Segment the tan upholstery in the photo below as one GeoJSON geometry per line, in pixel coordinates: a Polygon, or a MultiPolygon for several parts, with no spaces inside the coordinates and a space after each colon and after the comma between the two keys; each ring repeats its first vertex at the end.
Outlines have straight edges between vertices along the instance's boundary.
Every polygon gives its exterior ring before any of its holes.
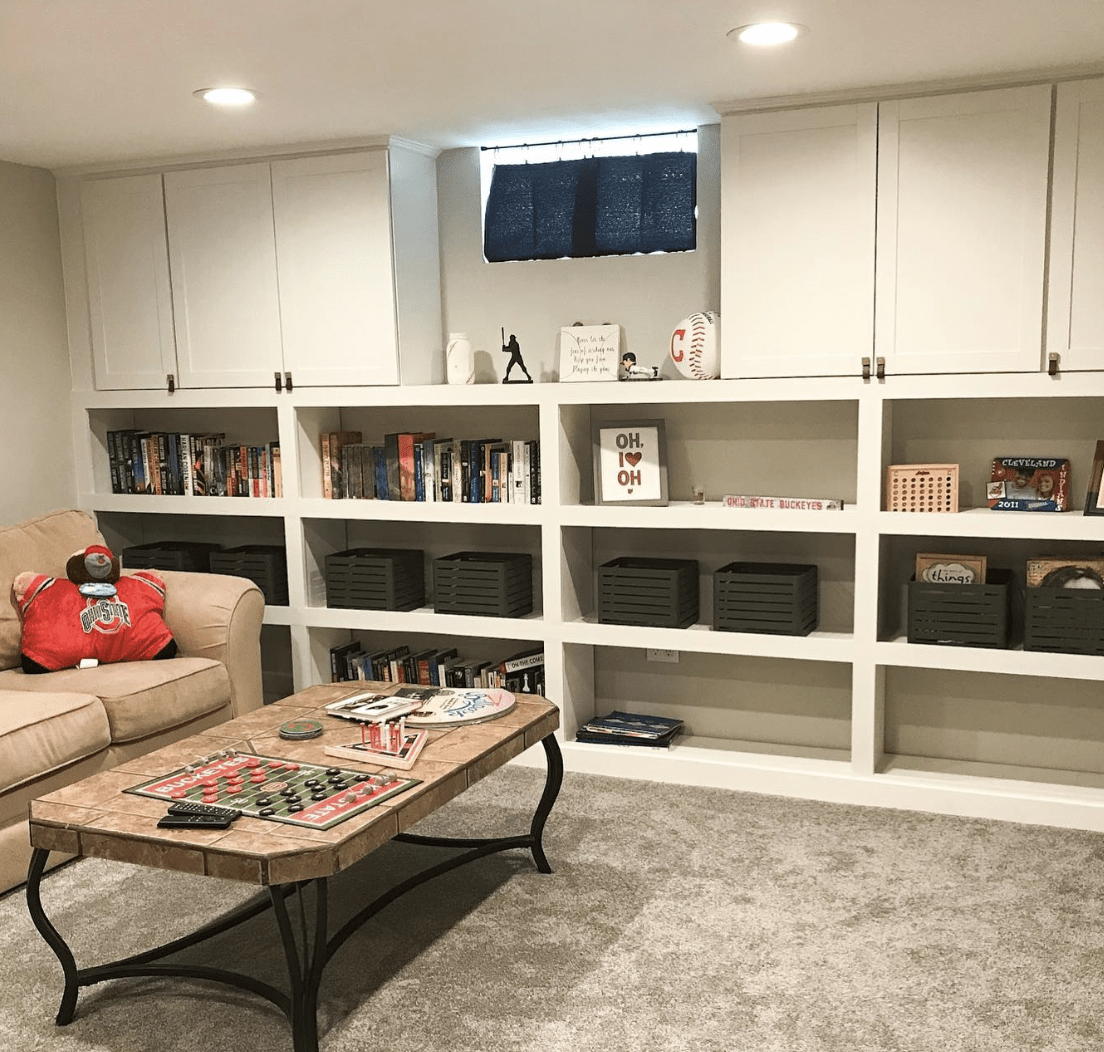
{"type": "Polygon", "coordinates": [[[146,738],[161,731],[182,725],[228,705],[229,683],[225,665],[205,658],[177,658],[169,660],[116,663],[83,670],[69,669],[46,675],[26,675],[20,670],[0,671],[0,691],[13,689],[35,696],[54,697],[53,691],[77,691],[92,695],[100,701],[109,725],[110,742],[118,743],[146,738]]]}
{"type": "Polygon", "coordinates": [[[104,540],[91,516],[80,510],[53,512],[0,530],[0,893],[25,879],[31,852],[25,815],[31,799],[260,707],[263,702],[260,660],[260,633],[264,611],[263,594],[243,577],[165,571],[166,593],[165,620],[177,643],[179,655],[169,660],[129,662],[27,676],[19,666],[20,621],[10,586],[16,574],[29,570],[65,577],[65,563],[72,553],[104,540]]]}
{"type": "Polygon", "coordinates": [[[52,773],[106,749],[111,741],[107,715],[98,698],[91,694],[71,692],[40,695],[22,691],[0,689],[0,793],[4,793],[24,783],[52,773]]]}

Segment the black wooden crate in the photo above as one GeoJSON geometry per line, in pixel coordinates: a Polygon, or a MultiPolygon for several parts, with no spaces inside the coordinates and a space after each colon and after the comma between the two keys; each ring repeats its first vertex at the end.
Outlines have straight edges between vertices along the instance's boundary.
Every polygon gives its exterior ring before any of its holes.
{"type": "Polygon", "coordinates": [[[1007,649],[1010,641],[1010,626],[1012,575],[1008,570],[990,569],[985,584],[936,584],[913,580],[908,581],[908,642],[1007,649]]]}
{"type": "Polygon", "coordinates": [[[128,570],[147,569],[192,572],[210,572],[210,555],[221,548],[217,543],[177,541],[165,540],[132,546],[122,549],[121,565],[128,570]]]}
{"type": "Polygon", "coordinates": [[[1104,595],[1098,590],[1086,590],[1055,587],[1026,588],[1024,624],[1024,650],[1097,655],[1104,655],[1104,595]]]}
{"type": "Polygon", "coordinates": [[[638,557],[619,557],[598,567],[598,619],[600,623],[681,628],[697,622],[699,614],[699,571],[697,561],[638,557]]]}
{"type": "Polygon", "coordinates": [[[424,551],[415,549],[357,548],[325,556],[327,607],[387,610],[410,610],[425,606],[424,551]]]}
{"type": "Polygon", "coordinates": [[[210,569],[212,573],[244,577],[254,582],[261,590],[267,603],[273,605],[288,605],[288,582],[286,552],[284,546],[255,544],[235,547],[213,552],[210,558],[210,569]]]}
{"type": "Polygon", "coordinates": [[[818,569],[816,565],[771,563],[733,562],[715,571],[713,578],[713,630],[792,635],[807,635],[818,626],[818,569]]]}
{"type": "Polygon", "coordinates": [[[509,617],[523,616],[533,611],[532,560],[530,554],[463,551],[435,559],[433,565],[434,591],[434,609],[436,613],[445,613],[509,617]]]}

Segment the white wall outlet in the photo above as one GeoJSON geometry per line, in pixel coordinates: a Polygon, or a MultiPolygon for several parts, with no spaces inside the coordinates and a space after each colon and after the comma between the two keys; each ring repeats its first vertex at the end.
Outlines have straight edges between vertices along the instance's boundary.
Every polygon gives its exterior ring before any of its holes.
{"type": "Polygon", "coordinates": [[[679,663],[679,651],[670,649],[647,648],[646,652],[648,661],[655,661],[675,663],[679,663]]]}

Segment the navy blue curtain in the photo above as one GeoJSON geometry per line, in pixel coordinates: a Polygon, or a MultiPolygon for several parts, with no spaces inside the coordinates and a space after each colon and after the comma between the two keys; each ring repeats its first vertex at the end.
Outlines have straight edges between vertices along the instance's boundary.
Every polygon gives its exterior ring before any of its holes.
{"type": "Polygon", "coordinates": [[[595,158],[537,164],[499,165],[494,168],[485,217],[484,256],[489,261],[545,259],[693,249],[696,244],[696,153],[671,152],[638,156],[595,158]]]}

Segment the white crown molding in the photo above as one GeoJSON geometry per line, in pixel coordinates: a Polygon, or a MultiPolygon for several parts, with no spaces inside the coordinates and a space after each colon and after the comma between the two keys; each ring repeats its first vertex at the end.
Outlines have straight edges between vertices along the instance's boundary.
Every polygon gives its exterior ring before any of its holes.
{"type": "Polygon", "coordinates": [[[789,108],[861,103],[913,97],[1012,87],[1092,78],[1104,76],[1104,65],[1090,65],[951,79],[865,86],[852,89],[795,95],[737,99],[710,103],[722,117],[745,113],[789,108]]]}
{"type": "Polygon", "coordinates": [[[52,172],[57,179],[106,174],[117,175],[133,175],[201,167],[222,163],[243,163],[372,149],[383,149],[393,144],[406,148],[429,153],[429,148],[412,141],[392,136],[369,137],[260,147],[239,148],[231,150],[198,152],[194,154],[139,159],[53,168],[52,172]]]}

